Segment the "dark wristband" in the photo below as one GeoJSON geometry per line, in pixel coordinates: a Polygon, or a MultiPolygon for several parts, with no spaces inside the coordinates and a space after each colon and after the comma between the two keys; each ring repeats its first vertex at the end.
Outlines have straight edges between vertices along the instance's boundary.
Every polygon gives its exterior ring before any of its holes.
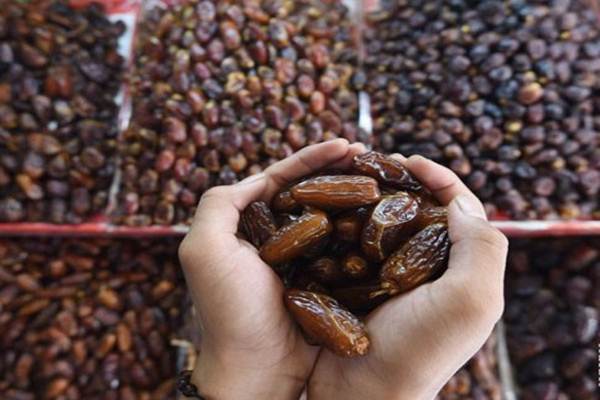
{"type": "Polygon", "coordinates": [[[198,388],[191,382],[192,370],[186,370],[179,373],[176,386],[178,391],[185,396],[189,398],[195,399],[206,400],[198,392],[198,388]]]}

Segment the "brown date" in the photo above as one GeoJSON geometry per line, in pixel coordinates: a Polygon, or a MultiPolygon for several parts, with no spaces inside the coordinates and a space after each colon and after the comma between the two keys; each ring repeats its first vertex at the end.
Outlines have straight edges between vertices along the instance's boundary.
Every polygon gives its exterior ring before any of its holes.
{"type": "Polygon", "coordinates": [[[364,278],[368,276],[370,271],[369,264],[367,260],[359,255],[355,253],[351,253],[343,258],[341,264],[341,269],[345,276],[351,279],[360,279],[364,278]]]}
{"type": "Polygon", "coordinates": [[[340,240],[347,242],[358,242],[360,239],[364,224],[370,213],[370,209],[362,207],[352,211],[339,217],[334,221],[335,231],[335,237],[340,240]]]}
{"type": "Polygon", "coordinates": [[[364,284],[359,284],[355,286],[337,288],[331,291],[331,295],[352,312],[357,313],[365,313],[369,312],[387,300],[388,295],[372,296],[370,295],[379,291],[380,287],[379,282],[371,282],[364,284]]]}
{"type": "Polygon", "coordinates": [[[420,230],[428,226],[437,223],[442,223],[447,224],[448,211],[446,207],[440,206],[437,207],[421,208],[417,216],[417,224],[420,230]]]}
{"type": "Polygon", "coordinates": [[[382,292],[391,295],[396,295],[410,290],[426,282],[442,273],[446,266],[450,246],[447,225],[438,223],[429,226],[417,233],[396,252],[390,256],[384,264],[380,274],[382,292]]]}
{"type": "Polygon", "coordinates": [[[372,177],[376,179],[383,184],[399,189],[404,190],[416,191],[421,189],[421,185],[398,160],[378,152],[368,152],[354,157],[353,162],[354,169],[362,174],[372,177]]]}
{"type": "Polygon", "coordinates": [[[333,227],[326,214],[317,210],[312,210],[302,215],[300,218],[281,228],[264,243],[260,250],[260,256],[268,265],[277,265],[291,260],[303,254],[303,252],[310,248],[331,233],[333,227]]]}
{"type": "Polygon", "coordinates": [[[318,281],[325,284],[338,282],[344,279],[344,275],[341,269],[340,263],[334,258],[330,257],[323,257],[317,259],[308,265],[307,270],[313,278],[314,278],[318,281]]]}
{"type": "Polygon", "coordinates": [[[370,177],[354,175],[335,175],[333,176],[321,176],[308,179],[292,187],[291,192],[294,199],[302,205],[311,206],[323,209],[340,209],[355,208],[375,203],[380,200],[381,195],[377,181],[370,177]]]}
{"type": "Polygon", "coordinates": [[[371,259],[375,261],[381,261],[393,251],[403,239],[407,239],[409,235],[413,234],[416,229],[416,221],[419,214],[419,207],[417,199],[412,195],[406,192],[399,192],[392,196],[384,197],[380,203],[374,209],[362,232],[361,247],[364,253],[371,259]]]}
{"type": "Polygon", "coordinates": [[[326,295],[293,289],[288,289],[285,294],[285,304],[306,335],[315,342],[323,345],[336,354],[345,357],[354,357],[366,354],[370,344],[364,325],[359,319],[346,309],[341,306],[336,300],[326,295]]]}
{"type": "Polygon", "coordinates": [[[275,212],[282,213],[292,213],[298,210],[300,206],[292,196],[291,192],[289,190],[285,190],[275,195],[271,202],[271,206],[275,212]]]}
{"type": "Polygon", "coordinates": [[[267,204],[261,201],[251,203],[242,213],[240,220],[242,230],[246,235],[248,239],[254,246],[258,248],[272,236],[276,232],[277,228],[274,217],[267,204]]]}

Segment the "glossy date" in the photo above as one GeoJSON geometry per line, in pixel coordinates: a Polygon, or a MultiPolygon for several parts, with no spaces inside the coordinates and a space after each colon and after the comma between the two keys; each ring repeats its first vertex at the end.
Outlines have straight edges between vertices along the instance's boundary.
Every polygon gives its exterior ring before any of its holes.
{"type": "Polygon", "coordinates": [[[323,345],[336,354],[343,357],[354,357],[366,354],[369,348],[370,342],[364,325],[356,316],[340,305],[338,301],[326,295],[295,289],[288,289],[285,294],[285,303],[297,323],[301,326],[304,333],[314,342],[323,345]]]}
{"type": "Polygon", "coordinates": [[[375,203],[380,199],[381,195],[377,181],[372,178],[364,176],[348,175],[333,175],[331,176],[321,176],[308,179],[292,187],[291,192],[294,199],[299,203],[306,206],[311,206],[326,210],[330,210],[355,208],[375,203]]]}

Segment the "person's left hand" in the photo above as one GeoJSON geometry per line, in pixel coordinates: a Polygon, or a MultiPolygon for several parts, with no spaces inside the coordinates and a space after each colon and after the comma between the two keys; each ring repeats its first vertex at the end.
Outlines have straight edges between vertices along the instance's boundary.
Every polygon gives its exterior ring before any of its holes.
{"type": "Polygon", "coordinates": [[[260,259],[254,247],[236,236],[240,212],[253,201],[260,200],[268,201],[281,189],[297,179],[325,168],[347,169],[354,155],[365,151],[364,144],[349,145],[346,140],[339,139],[306,148],[266,169],[263,173],[248,178],[232,186],[215,187],[204,194],[200,202],[190,231],[181,244],[179,254],[191,295],[202,326],[202,339],[198,362],[191,381],[199,388],[200,394],[209,399],[298,399],[311,372],[320,348],[307,344],[284,306],[283,297],[284,286],[272,269],[260,259]]]}

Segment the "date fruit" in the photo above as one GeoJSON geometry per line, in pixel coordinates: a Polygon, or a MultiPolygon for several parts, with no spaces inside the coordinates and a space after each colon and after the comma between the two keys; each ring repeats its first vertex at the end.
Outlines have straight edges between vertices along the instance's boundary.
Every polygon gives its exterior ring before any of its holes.
{"type": "Polygon", "coordinates": [[[434,278],[443,272],[446,268],[450,246],[447,225],[438,223],[427,227],[416,234],[395,253],[390,256],[384,264],[380,274],[382,291],[390,295],[394,295],[406,292],[434,278]]]}
{"type": "Polygon", "coordinates": [[[375,203],[380,200],[381,194],[376,180],[370,177],[353,175],[332,175],[330,176],[321,176],[309,179],[297,184],[291,188],[291,192],[294,199],[299,203],[306,206],[311,206],[323,209],[342,209],[355,208],[375,203]]]}
{"type": "Polygon", "coordinates": [[[333,227],[327,215],[323,212],[316,210],[312,210],[302,215],[300,218],[281,228],[264,243],[260,250],[260,256],[268,265],[277,265],[291,260],[301,255],[305,251],[313,246],[332,232],[333,227]]]}
{"type": "Polygon", "coordinates": [[[388,295],[372,296],[372,294],[378,292],[381,287],[379,282],[369,282],[371,283],[361,284],[355,286],[343,287],[334,289],[330,294],[344,306],[348,308],[351,312],[358,313],[368,313],[384,302],[390,297],[388,295]]]}
{"type": "Polygon", "coordinates": [[[423,208],[422,206],[418,213],[416,222],[419,228],[422,229],[431,224],[440,223],[447,224],[448,211],[446,207],[439,206],[437,207],[433,207],[423,208]]]}
{"type": "Polygon", "coordinates": [[[288,309],[307,336],[315,342],[324,345],[337,355],[345,357],[354,357],[366,354],[369,348],[370,342],[364,324],[350,312],[344,308],[333,298],[325,295],[294,289],[288,289],[285,294],[285,302],[288,309]]]}
{"type": "Polygon", "coordinates": [[[315,260],[308,265],[307,270],[311,276],[321,283],[329,284],[338,282],[344,279],[344,272],[343,274],[339,261],[332,257],[323,257],[315,260]]]}
{"type": "Polygon", "coordinates": [[[402,190],[416,191],[421,189],[420,183],[414,179],[405,167],[397,160],[387,155],[376,152],[370,152],[358,155],[353,159],[353,168],[360,173],[374,178],[383,184],[402,190]]]}
{"type": "Polygon", "coordinates": [[[352,211],[339,217],[334,221],[335,231],[335,237],[342,241],[352,243],[359,241],[362,233],[365,222],[371,213],[370,208],[363,207],[352,211]]]}
{"type": "Polygon", "coordinates": [[[239,229],[257,247],[261,244],[259,255],[282,279],[284,286],[297,297],[295,303],[287,298],[288,306],[306,332],[309,343],[321,344],[337,354],[350,355],[362,355],[368,351],[368,339],[357,349],[353,349],[347,332],[336,332],[349,330],[338,321],[332,308],[341,307],[335,300],[348,307],[351,311],[344,310],[344,320],[358,321],[350,312],[368,313],[392,296],[407,291],[440,275],[446,269],[449,246],[447,223],[447,210],[394,159],[376,152],[356,156],[350,171],[361,175],[348,175],[343,171],[324,174],[318,171],[315,175],[289,184],[272,198],[269,209],[265,203],[253,203],[243,212],[239,229]]]}
{"type": "Polygon", "coordinates": [[[277,230],[277,226],[273,215],[267,204],[261,201],[257,201],[250,204],[241,214],[240,221],[242,230],[248,239],[254,246],[258,248],[272,236],[277,230]]]}
{"type": "Polygon", "coordinates": [[[345,276],[351,279],[360,279],[364,278],[368,276],[370,271],[369,264],[367,260],[359,255],[354,253],[350,253],[350,254],[343,258],[341,264],[341,269],[345,276]]]}
{"type": "Polygon", "coordinates": [[[415,221],[419,212],[419,207],[418,202],[415,197],[406,192],[398,192],[395,195],[384,197],[374,209],[362,232],[361,245],[363,251],[368,257],[374,261],[381,261],[389,255],[403,238],[406,238],[415,231],[415,221]]]}

